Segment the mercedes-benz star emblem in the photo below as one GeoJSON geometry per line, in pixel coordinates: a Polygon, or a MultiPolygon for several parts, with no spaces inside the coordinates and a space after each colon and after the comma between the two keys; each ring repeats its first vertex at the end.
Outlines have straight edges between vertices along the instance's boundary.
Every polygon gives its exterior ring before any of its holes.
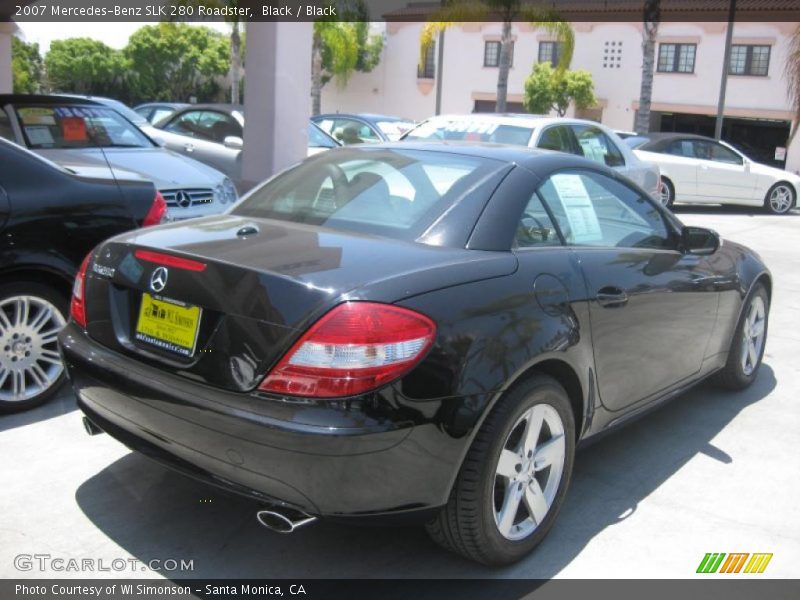
{"type": "Polygon", "coordinates": [[[168,270],[163,266],[155,269],[152,274],[150,280],[150,286],[151,290],[157,293],[163,291],[167,283],[168,279],[168,270]]]}
{"type": "Polygon", "coordinates": [[[191,204],[191,197],[187,192],[183,190],[178,190],[175,195],[175,200],[178,206],[182,208],[188,208],[191,204]]]}

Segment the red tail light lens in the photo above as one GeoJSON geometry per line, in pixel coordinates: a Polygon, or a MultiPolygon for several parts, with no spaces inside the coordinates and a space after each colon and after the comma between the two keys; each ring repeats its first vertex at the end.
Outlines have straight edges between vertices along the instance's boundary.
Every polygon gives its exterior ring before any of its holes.
{"type": "Polygon", "coordinates": [[[85,287],[86,274],[92,253],[90,252],[84,259],[77,274],[74,282],[70,307],[70,314],[73,320],[83,328],[87,327],[86,310],[85,287]]]}
{"type": "Polygon", "coordinates": [[[146,261],[165,266],[169,266],[181,269],[197,272],[201,272],[205,270],[207,266],[205,263],[168,254],[140,249],[135,251],[136,258],[146,261]]]}
{"type": "Polygon", "coordinates": [[[323,398],[332,398],[359,394],[375,389],[400,377],[420,361],[432,344],[436,333],[435,324],[427,317],[411,310],[390,305],[366,302],[349,302],[337,306],[315,323],[292,347],[263,381],[259,389],[283,394],[323,398]]]}
{"type": "Polygon", "coordinates": [[[163,197],[159,191],[157,191],[152,204],[142,224],[143,227],[155,225],[162,223],[167,213],[167,206],[163,197]]]}

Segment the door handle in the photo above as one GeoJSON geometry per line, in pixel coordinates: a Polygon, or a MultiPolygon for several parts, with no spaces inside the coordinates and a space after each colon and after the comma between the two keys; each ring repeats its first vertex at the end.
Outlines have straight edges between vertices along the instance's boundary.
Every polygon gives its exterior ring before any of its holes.
{"type": "Polygon", "coordinates": [[[184,146],[184,150],[187,152],[193,152],[194,148],[194,145],[190,143],[186,143],[184,146]]]}
{"type": "Polygon", "coordinates": [[[628,296],[624,290],[614,286],[606,286],[597,291],[596,298],[597,302],[602,306],[608,308],[621,307],[627,304],[628,300],[628,296]]]}

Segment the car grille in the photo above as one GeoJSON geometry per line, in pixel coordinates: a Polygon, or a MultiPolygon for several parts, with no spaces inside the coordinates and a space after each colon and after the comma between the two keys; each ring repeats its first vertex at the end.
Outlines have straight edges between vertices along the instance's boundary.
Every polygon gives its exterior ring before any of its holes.
{"type": "Polygon", "coordinates": [[[213,202],[213,189],[198,188],[196,189],[183,189],[161,190],[162,195],[168,208],[189,208],[209,204],[213,202]]]}

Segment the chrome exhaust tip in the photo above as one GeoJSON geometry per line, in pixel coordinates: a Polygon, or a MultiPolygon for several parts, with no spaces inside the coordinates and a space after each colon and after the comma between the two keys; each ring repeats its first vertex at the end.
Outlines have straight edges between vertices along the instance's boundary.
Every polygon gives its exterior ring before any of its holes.
{"type": "Polygon", "coordinates": [[[258,511],[256,515],[258,522],[263,526],[273,531],[284,534],[288,534],[293,532],[297,529],[315,522],[318,518],[296,510],[277,507],[273,509],[266,509],[258,511]]]}
{"type": "Polygon", "coordinates": [[[84,416],[82,419],[84,428],[88,435],[93,436],[98,435],[104,433],[104,431],[90,420],[88,417],[84,416]]]}

